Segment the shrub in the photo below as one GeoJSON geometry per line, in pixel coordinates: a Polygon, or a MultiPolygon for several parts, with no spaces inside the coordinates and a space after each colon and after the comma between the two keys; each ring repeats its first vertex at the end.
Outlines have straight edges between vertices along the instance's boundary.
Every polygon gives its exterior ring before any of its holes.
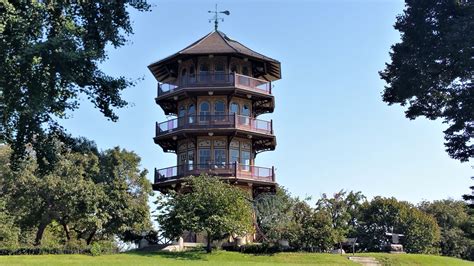
{"type": "Polygon", "coordinates": [[[99,243],[95,242],[96,243],[93,243],[90,249],[90,252],[92,256],[100,256],[102,251],[101,249],[101,245],[99,243]]]}
{"type": "MultiPolygon", "coordinates": [[[[283,251],[283,250],[279,245],[267,243],[261,243],[263,244],[256,243],[252,243],[254,244],[249,244],[241,246],[240,248],[240,252],[244,253],[253,254],[271,254],[283,251]]],[[[285,251],[290,251],[287,249],[285,249],[285,251]]]]}
{"type": "Polygon", "coordinates": [[[0,249],[0,255],[36,255],[57,254],[85,254],[89,253],[89,251],[85,249],[81,250],[71,250],[59,248],[47,248],[43,247],[41,248],[28,248],[6,249],[0,249]]]}

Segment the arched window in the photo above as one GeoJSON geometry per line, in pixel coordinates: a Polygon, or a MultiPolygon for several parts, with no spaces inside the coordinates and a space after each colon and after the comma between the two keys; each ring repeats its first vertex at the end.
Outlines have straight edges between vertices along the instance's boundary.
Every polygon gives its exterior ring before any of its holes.
{"type": "Polygon", "coordinates": [[[195,83],[196,81],[195,73],[195,69],[194,65],[191,65],[189,69],[189,82],[191,83],[195,83]]]}
{"type": "Polygon", "coordinates": [[[230,72],[233,73],[238,73],[238,68],[236,64],[232,64],[231,67],[230,72]]]}
{"type": "Polygon", "coordinates": [[[242,106],[241,115],[246,116],[250,116],[250,109],[248,105],[246,104],[245,104],[242,106]]]}
{"type": "Polygon", "coordinates": [[[186,120],[185,121],[186,117],[185,119],[186,113],[186,108],[184,106],[180,106],[178,112],[178,126],[180,127],[184,125],[186,120]]]}
{"type": "Polygon", "coordinates": [[[215,80],[220,81],[226,80],[225,79],[225,67],[223,62],[216,62],[214,66],[214,70],[215,80]]]}
{"type": "Polygon", "coordinates": [[[188,108],[188,123],[192,124],[193,122],[194,124],[195,119],[196,109],[194,104],[190,104],[188,108]]]}
{"type": "Polygon", "coordinates": [[[242,125],[250,126],[250,110],[247,104],[244,104],[242,107],[242,109],[239,118],[239,123],[242,125]]]}
{"type": "Polygon", "coordinates": [[[249,70],[247,66],[243,66],[242,69],[242,75],[249,76],[249,70]]]}
{"type": "Polygon", "coordinates": [[[187,74],[186,76],[187,72],[186,68],[183,68],[181,72],[181,85],[185,85],[186,84],[187,76],[187,74]]]}
{"type": "Polygon", "coordinates": [[[224,120],[225,110],[225,105],[223,101],[222,101],[219,100],[214,103],[214,111],[215,119],[218,120],[224,120]]]}
{"type": "Polygon", "coordinates": [[[209,65],[205,63],[204,63],[200,65],[199,72],[199,78],[200,82],[207,83],[209,79],[209,65]]]}
{"type": "Polygon", "coordinates": [[[184,106],[180,106],[179,108],[178,117],[184,117],[186,114],[186,110],[184,106]]]}
{"type": "Polygon", "coordinates": [[[239,112],[239,104],[234,102],[233,101],[230,105],[229,109],[229,113],[230,115],[237,114],[238,116],[239,112]]]}
{"type": "Polygon", "coordinates": [[[199,121],[208,121],[209,119],[210,111],[210,107],[208,102],[204,101],[205,102],[201,102],[200,107],[199,113],[200,117],[199,121]]]}

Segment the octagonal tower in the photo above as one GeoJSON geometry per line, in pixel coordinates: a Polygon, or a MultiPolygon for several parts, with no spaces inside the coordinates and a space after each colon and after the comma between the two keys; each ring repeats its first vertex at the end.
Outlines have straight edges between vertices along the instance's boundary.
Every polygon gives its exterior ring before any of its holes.
{"type": "Polygon", "coordinates": [[[177,161],[175,166],[155,170],[153,189],[165,192],[168,188],[179,190],[183,177],[205,173],[216,176],[231,183],[248,190],[253,196],[266,191],[274,191],[276,184],[274,168],[256,166],[255,159],[258,153],[275,149],[276,143],[272,121],[257,119],[259,115],[273,112],[275,104],[271,82],[281,78],[280,62],[256,52],[218,31],[214,31],[180,51],[148,66],[158,83],[156,102],[163,110],[165,114],[174,116],[174,118],[163,122],[157,122],[154,140],[164,151],[177,154],[177,161]]]}

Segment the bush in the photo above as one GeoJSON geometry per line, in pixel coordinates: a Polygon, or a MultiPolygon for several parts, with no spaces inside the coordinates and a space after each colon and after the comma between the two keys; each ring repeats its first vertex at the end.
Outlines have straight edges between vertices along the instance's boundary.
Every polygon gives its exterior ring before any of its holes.
{"type": "Polygon", "coordinates": [[[85,249],[79,250],[71,250],[59,248],[20,248],[16,249],[0,249],[0,255],[36,255],[57,254],[85,254],[89,253],[89,250],[85,249]]]}
{"type": "Polygon", "coordinates": [[[100,256],[102,251],[101,248],[100,244],[96,242],[94,243],[93,243],[90,249],[90,252],[92,256],[100,256]]]}
{"type": "Polygon", "coordinates": [[[109,254],[118,253],[119,251],[119,249],[116,243],[116,242],[108,240],[104,240],[95,242],[96,244],[97,242],[100,246],[101,254],[109,254]]]}
{"type": "MultiPolygon", "coordinates": [[[[283,250],[280,246],[279,245],[266,243],[261,244],[257,243],[252,243],[254,244],[249,244],[241,246],[240,248],[240,252],[244,253],[253,254],[271,254],[283,251],[283,250]]],[[[288,251],[290,250],[286,249],[284,251],[288,251]]]]}
{"type": "Polygon", "coordinates": [[[64,246],[64,250],[79,251],[83,250],[87,250],[87,245],[85,241],[86,240],[80,239],[81,240],[72,239],[68,241],[67,241],[65,245],[64,246]]]}

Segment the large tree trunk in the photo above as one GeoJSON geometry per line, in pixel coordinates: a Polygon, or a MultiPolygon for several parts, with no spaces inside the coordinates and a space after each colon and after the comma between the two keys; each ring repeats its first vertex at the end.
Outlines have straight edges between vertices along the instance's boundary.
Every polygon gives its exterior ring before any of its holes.
{"type": "Polygon", "coordinates": [[[87,239],[86,241],[87,245],[90,245],[96,233],[96,229],[94,229],[87,239]]]}
{"type": "Polygon", "coordinates": [[[69,226],[65,223],[62,224],[66,237],[67,241],[69,242],[71,240],[69,227],[67,227],[69,226]]]}
{"type": "Polygon", "coordinates": [[[211,241],[212,243],[212,238],[210,233],[208,230],[207,235],[207,242],[206,251],[207,253],[211,253],[212,252],[211,241]]]}
{"type": "Polygon", "coordinates": [[[37,231],[34,245],[36,246],[40,246],[41,245],[41,241],[45,230],[48,224],[45,222],[41,222],[38,227],[37,231]]]}

